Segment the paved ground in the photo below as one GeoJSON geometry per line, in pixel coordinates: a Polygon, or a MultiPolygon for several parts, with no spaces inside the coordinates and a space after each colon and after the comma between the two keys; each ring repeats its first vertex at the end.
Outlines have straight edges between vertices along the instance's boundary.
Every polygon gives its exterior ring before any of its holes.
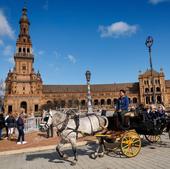
{"type": "MultiPolygon", "coordinates": [[[[0,168],[3,169],[69,169],[121,169],[158,169],[166,169],[170,168],[170,142],[167,135],[163,135],[161,144],[154,144],[150,145],[146,142],[143,142],[143,146],[139,155],[133,158],[129,158],[121,157],[113,153],[112,156],[106,156],[106,154],[103,158],[99,158],[95,160],[89,158],[89,154],[94,151],[96,145],[92,144],[87,146],[79,147],[78,153],[79,155],[79,160],[76,166],[71,166],[69,161],[63,161],[59,159],[55,151],[53,150],[44,151],[42,152],[28,153],[13,155],[4,156],[0,156],[0,168]]],[[[70,149],[65,151],[70,154],[71,153],[70,149]]],[[[72,157],[69,158],[72,160],[72,157]]]]}

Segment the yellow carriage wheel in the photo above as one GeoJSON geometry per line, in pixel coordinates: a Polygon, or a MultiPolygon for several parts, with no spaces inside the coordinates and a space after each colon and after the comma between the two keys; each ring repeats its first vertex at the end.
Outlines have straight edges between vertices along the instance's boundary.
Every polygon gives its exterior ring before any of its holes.
{"type": "Polygon", "coordinates": [[[156,143],[160,141],[161,140],[161,136],[159,135],[145,135],[146,140],[147,140],[151,143],[156,143]]]}
{"type": "Polygon", "coordinates": [[[131,158],[129,157],[133,157],[135,156],[140,152],[141,148],[141,139],[139,135],[134,131],[128,131],[126,132],[125,132],[121,139],[120,146],[122,152],[125,156],[131,158]]]}

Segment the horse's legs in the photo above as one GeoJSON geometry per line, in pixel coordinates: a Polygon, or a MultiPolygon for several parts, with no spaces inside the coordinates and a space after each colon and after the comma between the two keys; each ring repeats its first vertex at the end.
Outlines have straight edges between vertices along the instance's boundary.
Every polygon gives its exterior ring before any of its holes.
{"type": "Polygon", "coordinates": [[[64,159],[65,160],[69,159],[68,158],[68,156],[67,155],[63,153],[62,149],[64,145],[66,142],[64,139],[61,139],[61,140],[57,146],[56,145],[56,150],[60,157],[64,159]]]}
{"type": "Polygon", "coordinates": [[[77,154],[76,141],[76,137],[74,137],[70,139],[70,144],[71,142],[72,149],[74,156],[74,161],[78,161],[77,154]]]}

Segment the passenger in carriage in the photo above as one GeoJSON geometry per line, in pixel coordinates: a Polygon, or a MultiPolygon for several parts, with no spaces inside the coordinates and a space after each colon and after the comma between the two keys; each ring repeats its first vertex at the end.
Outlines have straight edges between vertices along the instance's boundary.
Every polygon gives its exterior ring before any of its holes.
{"type": "Polygon", "coordinates": [[[143,107],[142,113],[143,117],[143,121],[145,122],[151,120],[151,116],[150,112],[151,110],[150,106],[147,105],[144,109],[143,107]]]}
{"type": "Polygon", "coordinates": [[[165,108],[163,105],[160,105],[158,108],[158,115],[161,119],[166,117],[165,108]]]}
{"type": "Polygon", "coordinates": [[[125,115],[128,111],[129,104],[129,100],[126,94],[125,90],[120,90],[119,96],[120,96],[118,100],[116,108],[116,112],[118,113],[118,118],[120,123],[120,127],[122,130],[125,125],[124,122],[124,117],[125,115]]]}
{"type": "Polygon", "coordinates": [[[149,113],[150,117],[154,124],[154,126],[156,126],[159,119],[159,112],[157,110],[156,105],[152,104],[151,107],[151,109],[149,113]]]}

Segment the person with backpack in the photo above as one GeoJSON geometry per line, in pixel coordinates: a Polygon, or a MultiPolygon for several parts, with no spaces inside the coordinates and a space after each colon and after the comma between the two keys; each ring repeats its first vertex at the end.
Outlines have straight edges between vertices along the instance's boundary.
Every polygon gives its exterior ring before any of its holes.
{"type": "Polygon", "coordinates": [[[7,117],[6,122],[8,129],[8,137],[9,141],[11,139],[13,139],[14,135],[14,133],[16,125],[16,121],[14,117],[12,111],[10,114],[9,112],[9,117],[7,117]]]}
{"type": "Polygon", "coordinates": [[[25,144],[28,142],[25,141],[24,134],[25,136],[24,131],[24,115],[25,114],[21,113],[18,118],[16,124],[17,124],[18,134],[17,144],[25,144]]]}

